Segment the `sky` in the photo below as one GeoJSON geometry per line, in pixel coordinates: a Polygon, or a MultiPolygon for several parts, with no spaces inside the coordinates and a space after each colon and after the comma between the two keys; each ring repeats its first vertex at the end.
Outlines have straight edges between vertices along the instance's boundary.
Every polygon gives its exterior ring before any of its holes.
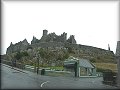
{"type": "Polygon", "coordinates": [[[26,1],[22,2],[16,1],[18,2],[12,1],[3,1],[2,6],[2,54],[5,54],[7,49],[12,41],[13,45],[14,44],[25,39],[25,37],[28,41],[30,43],[34,35],[37,39],[40,39],[42,35],[44,29],[47,29],[49,34],[50,33],[54,32],[58,35],[60,35],[64,32],[68,33],[66,34],[68,39],[70,35],[74,35],[77,42],[77,44],[92,46],[108,50],[108,43],[110,46],[111,51],[116,52],[116,47],[118,39],[119,19],[118,7],[119,5],[118,1],[99,1],[95,2],[83,1],[40,1],[31,2],[33,1],[28,2],[26,1]]]}

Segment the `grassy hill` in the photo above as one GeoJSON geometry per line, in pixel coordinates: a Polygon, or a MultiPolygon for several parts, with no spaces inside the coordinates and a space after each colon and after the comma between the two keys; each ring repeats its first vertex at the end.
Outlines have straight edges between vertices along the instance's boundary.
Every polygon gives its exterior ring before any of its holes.
{"type": "Polygon", "coordinates": [[[115,71],[117,70],[117,62],[116,62],[114,53],[111,51],[101,49],[93,47],[84,46],[80,46],[80,48],[78,49],[72,46],[70,47],[71,46],[64,48],[60,49],[62,48],[37,48],[36,46],[36,48],[20,51],[13,53],[7,54],[2,57],[6,60],[12,61],[10,60],[15,60],[20,63],[25,64],[33,65],[37,65],[38,59],[40,60],[40,66],[50,67],[53,66],[58,67],[62,67],[63,65],[64,60],[68,58],[70,56],[72,56],[78,58],[82,58],[90,60],[90,61],[96,65],[98,71],[102,71],[106,69],[109,69],[115,71]]]}
{"type": "Polygon", "coordinates": [[[108,69],[114,71],[112,72],[117,72],[117,64],[109,63],[94,63],[94,64],[97,68],[98,71],[102,71],[108,69]]]}

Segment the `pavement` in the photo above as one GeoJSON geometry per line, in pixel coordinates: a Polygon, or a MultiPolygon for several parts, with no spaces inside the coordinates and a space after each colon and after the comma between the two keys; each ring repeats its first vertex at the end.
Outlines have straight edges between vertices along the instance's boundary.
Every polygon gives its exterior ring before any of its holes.
{"type": "Polygon", "coordinates": [[[4,89],[117,89],[117,87],[108,85],[106,85],[102,83],[103,79],[102,77],[92,78],[84,78],[68,77],[63,77],[59,76],[59,77],[48,76],[38,75],[35,73],[28,71],[23,70],[16,68],[14,68],[10,66],[3,64],[1,66],[1,88],[4,89]]]}

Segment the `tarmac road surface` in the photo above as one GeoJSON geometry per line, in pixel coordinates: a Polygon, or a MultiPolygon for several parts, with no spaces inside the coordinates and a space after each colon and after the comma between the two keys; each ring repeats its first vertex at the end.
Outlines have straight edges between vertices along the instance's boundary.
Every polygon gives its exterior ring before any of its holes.
{"type": "Polygon", "coordinates": [[[117,87],[106,85],[103,84],[102,81],[103,80],[102,77],[92,78],[83,78],[67,77],[58,77],[46,76],[38,75],[35,73],[34,73],[27,71],[15,68],[13,68],[7,65],[3,64],[1,66],[1,88],[4,89],[117,89],[117,87]]]}

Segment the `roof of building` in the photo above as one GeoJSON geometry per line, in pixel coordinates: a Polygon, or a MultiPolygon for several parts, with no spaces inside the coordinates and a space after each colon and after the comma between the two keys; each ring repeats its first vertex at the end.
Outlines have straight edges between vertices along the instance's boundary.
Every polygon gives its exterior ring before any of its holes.
{"type": "Polygon", "coordinates": [[[94,68],[94,66],[86,59],[79,59],[79,66],[89,68],[94,68]]]}
{"type": "Polygon", "coordinates": [[[67,61],[64,61],[64,65],[73,64],[75,64],[75,62],[78,62],[80,67],[93,68],[95,68],[95,66],[90,62],[86,59],[82,59],[74,58],[75,57],[71,58],[71,57],[65,60],[67,61]]]}

